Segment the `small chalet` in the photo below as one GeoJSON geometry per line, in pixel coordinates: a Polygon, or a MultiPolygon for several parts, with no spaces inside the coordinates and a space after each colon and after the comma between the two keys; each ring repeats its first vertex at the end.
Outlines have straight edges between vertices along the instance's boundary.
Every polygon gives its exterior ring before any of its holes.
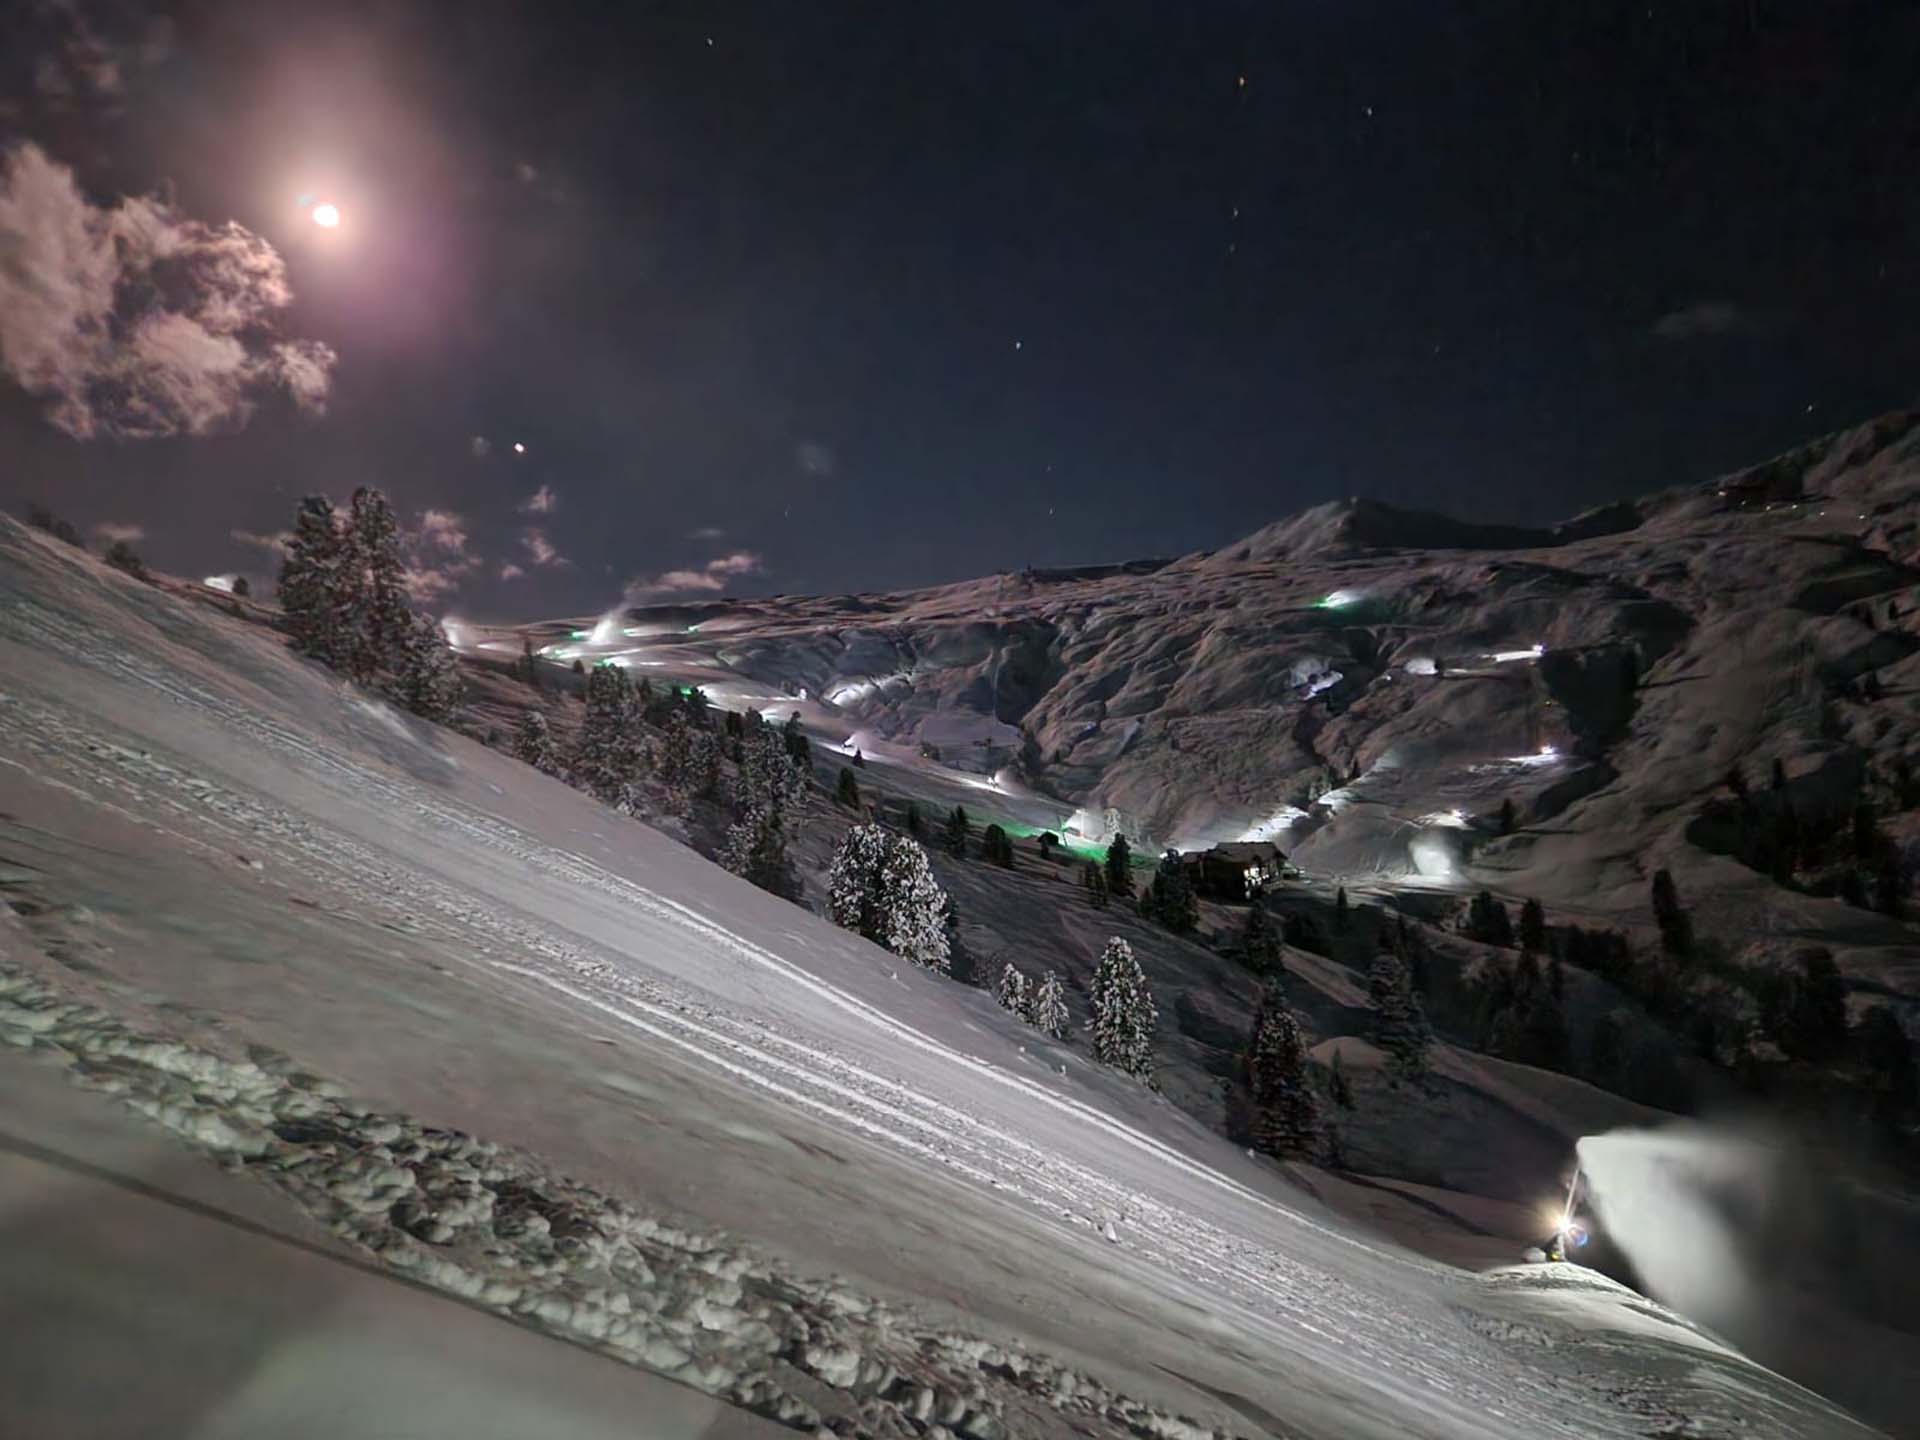
{"type": "Polygon", "coordinates": [[[1279,847],[1267,842],[1236,842],[1218,845],[1206,851],[1184,854],[1182,860],[1196,893],[1203,897],[1229,902],[1245,902],[1254,899],[1282,878],[1287,859],[1279,847]]]}

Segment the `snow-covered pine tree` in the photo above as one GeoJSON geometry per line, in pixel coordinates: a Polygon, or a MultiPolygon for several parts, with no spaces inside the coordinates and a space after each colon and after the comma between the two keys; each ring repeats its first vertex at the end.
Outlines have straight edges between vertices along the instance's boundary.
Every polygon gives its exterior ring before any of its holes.
{"type": "Polygon", "coordinates": [[[827,915],[836,925],[850,929],[879,944],[886,932],[882,914],[880,876],[892,839],[885,829],[875,824],[852,826],[836,850],[827,871],[827,915]]]}
{"type": "Polygon", "coordinates": [[[1095,1058],[1142,1080],[1152,1078],[1152,1035],[1158,1017],[1144,974],[1129,944],[1118,936],[1110,938],[1098,961],[1092,983],[1093,1043],[1095,1058]]]}
{"type": "Polygon", "coordinates": [[[560,766],[546,714],[539,709],[529,709],[523,713],[515,732],[513,752],[518,759],[549,775],[558,774],[560,766]]]}
{"type": "Polygon", "coordinates": [[[946,925],[947,897],[933,877],[925,851],[908,837],[889,835],[890,851],[883,865],[880,879],[888,926],[882,944],[896,954],[944,974],[950,969],[950,951],[946,925]]]}
{"type": "Polygon", "coordinates": [[[763,803],[756,806],[730,827],[718,859],[723,867],[760,888],[785,899],[796,899],[799,894],[799,884],[787,851],[782,813],[777,807],[763,803]]]}
{"type": "Polygon", "coordinates": [[[1250,1126],[1255,1147],[1271,1154],[1311,1155],[1317,1149],[1320,1127],[1318,1100],[1309,1079],[1304,1038],[1296,1018],[1278,992],[1268,989],[1261,994],[1242,1068],[1251,1103],[1250,1126]]]}
{"type": "Polygon", "coordinates": [[[396,669],[407,636],[411,615],[404,583],[404,567],[400,556],[398,524],[390,503],[380,490],[362,486],[353,493],[344,534],[344,581],[345,643],[340,666],[350,678],[363,685],[371,682],[382,672],[396,669]]]}
{"type": "Polygon", "coordinates": [[[660,762],[661,777],[669,788],[669,806],[674,814],[688,814],[693,799],[711,795],[717,785],[720,773],[720,753],[711,728],[682,706],[668,718],[660,762]]]}
{"type": "Polygon", "coordinates": [[[277,591],[288,631],[297,649],[331,667],[340,665],[346,643],[344,597],[346,554],[345,544],[334,508],[325,496],[309,495],[301,503],[282,560],[277,591]]]}
{"type": "Polygon", "coordinates": [[[744,818],[756,808],[767,807],[786,814],[800,807],[806,793],[808,776],[804,767],[792,758],[778,732],[763,725],[749,728],[742,737],[740,756],[733,783],[732,802],[737,817],[744,818]]]}
{"type": "Polygon", "coordinates": [[[996,997],[1001,1006],[1023,1019],[1027,1019],[1030,1003],[1028,978],[1010,961],[1005,964],[996,989],[996,997]]]}
{"type": "Polygon", "coordinates": [[[1030,1023],[1050,1038],[1061,1041],[1067,1038],[1070,1022],[1063,985],[1057,972],[1048,971],[1032,993],[1029,1012],[1030,1023]]]}
{"type": "Polygon", "coordinates": [[[837,924],[856,931],[902,957],[945,974],[950,964],[946,897],[933,878],[923,849],[909,838],[897,836],[875,823],[852,827],[837,849],[828,871],[828,915],[837,924]]]}
{"type": "Polygon", "coordinates": [[[1388,1055],[1395,1078],[1413,1080],[1427,1073],[1427,1051],[1432,1038],[1428,1021],[1413,989],[1406,965],[1392,954],[1383,952],[1375,959],[1369,975],[1369,1003],[1374,1013],[1374,1042],[1388,1055]]]}
{"type": "Polygon", "coordinates": [[[608,804],[630,809],[633,800],[632,789],[639,767],[638,741],[632,718],[631,691],[625,671],[616,665],[599,664],[588,673],[585,697],[585,712],[570,767],[574,782],[608,804]]]}
{"type": "Polygon", "coordinates": [[[465,694],[455,655],[440,624],[425,615],[409,614],[393,682],[393,693],[410,711],[441,724],[452,718],[465,694]]]}

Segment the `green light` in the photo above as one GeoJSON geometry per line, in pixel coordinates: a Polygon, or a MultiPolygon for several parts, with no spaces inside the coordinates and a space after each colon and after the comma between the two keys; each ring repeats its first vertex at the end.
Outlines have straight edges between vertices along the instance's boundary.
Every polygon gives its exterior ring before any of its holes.
{"type": "Polygon", "coordinates": [[[591,631],[573,631],[569,633],[569,638],[575,640],[585,640],[591,637],[591,631]]]}
{"type": "MultiPolygon", "coordinates": [[[[1106,848],[1081,840],[1076,840],[1062,835],[1054,828],[1058,841],[1055,849],[1079,858],[1100,861],[1105,859],[1106,848]]],[[[1036,838],[1050,827],[1038,827],[1016,822],[1003,823],[1003,827],[1010,835],[1026,838],[1036,838]]]]}

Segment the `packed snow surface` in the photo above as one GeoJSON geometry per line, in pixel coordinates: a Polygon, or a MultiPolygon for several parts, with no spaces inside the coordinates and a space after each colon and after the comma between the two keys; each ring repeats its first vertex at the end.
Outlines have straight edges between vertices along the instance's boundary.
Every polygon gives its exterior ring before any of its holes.
{"type": "Polygon", "coordinates": [[[1859,1435],[1855,1422],[1648,1301],[1586,1272],[1542,1265],[1476,1277],[1416,1258],[1344,1225],[1277,1173],[1205,1133],[1143,1087],[1049,1045],[993,1005],[733,879],[685,848],[498,754],[402,715],[286,654],[271,635],[180,602],[0,521],[0,838],[18,914],[0,933],[7,969],[0,1036],[68,1068],[200,1151],[255,1170],[388,1266],[801,1428],[837,1415],[853,1433],[1399,1436],[1859,1435]]]}

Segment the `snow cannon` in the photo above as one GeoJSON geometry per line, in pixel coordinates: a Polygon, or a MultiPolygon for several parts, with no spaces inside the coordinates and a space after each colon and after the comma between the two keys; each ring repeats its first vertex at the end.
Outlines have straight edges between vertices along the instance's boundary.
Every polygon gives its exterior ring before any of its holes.
{"type": "Polygon", "coordinates": [[[1553,1232],[1543,1244],[1529,1251],[1529,1257],[1537,1253],[1543,1260],[1557,1263],[1567,1261],[1588,1245],[1592,1237],[1591,1228],[1576,1213],[1582,1174],[1577,1166],[1570,1180],[1565,1199],[1550,1210],[1553,1232]]]}

